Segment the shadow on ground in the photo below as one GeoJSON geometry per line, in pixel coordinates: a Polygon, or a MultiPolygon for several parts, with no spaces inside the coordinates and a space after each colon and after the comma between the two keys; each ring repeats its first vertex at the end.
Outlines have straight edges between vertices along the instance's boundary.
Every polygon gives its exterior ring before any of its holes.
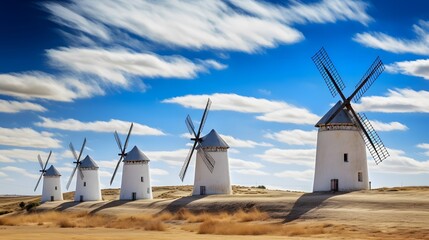
{"type": "Polygon", "coordinates": [[[336,196],[347,193],[345,192],[322,192],[318,193],[306,193],[297,199],[288,215],[284,219],[283,223],[287,223],[295,220],[300,218],[305,214],[310,211],[314,209],[316,209],[322,206],[326,200],[332,197],[336,196]]]}
{"type": "Polygon", "coordinates": [[[182,208],[183,208],[189,204],[197,200],[205,198],[208,195],[199,195],[195,196],[192,196],[179,198],[173,201],[169,204],[168,204],[166,208],[162,210],[162,212],[166,211],[171,212],[176,212],[182,208]]]}

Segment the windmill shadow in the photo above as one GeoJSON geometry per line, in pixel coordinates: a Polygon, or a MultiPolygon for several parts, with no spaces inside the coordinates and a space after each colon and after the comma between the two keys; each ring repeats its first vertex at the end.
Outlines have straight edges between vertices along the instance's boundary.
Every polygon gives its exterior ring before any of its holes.
{"type": "Polygon", "coordinates": [[[67,202],[61,203],[61,204],[54,209],[54,210],[59,211],[67,210],[68,209],[76,206],[82,202],[70,201],[69,201],[67,202]]]}
{"type": "Polygon", "coordinates": [[[207,197],[209,195],[194,195],[196,196],[191,196],[179,198],[173,201],[169,204],[168,204],[166,208],[165,208],[160,212],[176,212],[185,207],[191,203],[197,200],[207,197]]]}
{"type": "Polygon", "coordinates": [[[287,216],[286,216],[284,221],[283,222],[283,223],[287,223],[291,222],[300,218],[305,214],[314,209],[316,209],[321,206],[322,206],[325,201],[330,198],[334,196],[338,196],[339,195],[347,193],[345,192],[319,192],[315,193],[306,193],[297,199],[294,205],[287,216]]]}
{"type": "Polygon", "coordinates": [[[89,212],[89,214],[95,214],[102,210],[114,207],[120,206],[129,202],[131,201],[123,200],[113,200],[109,202],[108,202],[97,208],[89,212]]]}

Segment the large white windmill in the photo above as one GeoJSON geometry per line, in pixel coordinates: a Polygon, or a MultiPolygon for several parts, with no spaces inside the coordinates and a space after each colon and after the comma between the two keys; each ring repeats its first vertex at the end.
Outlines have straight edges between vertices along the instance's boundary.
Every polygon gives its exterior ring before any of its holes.
{"type": "Polygon", "coordinates": [[[124,164],[123,168],[120,195],[120,200],[152,199],[152,190],[150,180],[149,162],[150,162],[149,158],[135,145],[132,150],[126,153],[126,150],[133,126],[132,122],[129,131],[123,146],[118,135],[116,131],[114,135],[120,151],[121,152],[117,155],[120,156],[110,182],[110,186],[113,181],[120,163],[123,162],[124,164]]]}
{"type": "Polygon", "coordinates": [[[38,180],[34,189],[35,192],[36,190],[43,175],[43,186],[42,193],[41,202],[52,201],[59,201],[63,200],[63,197],[61,189],[61,178],[60,180],[61,175],[53,165],[52,165],[46,170],[47,165],[50,159],[52,152],[51,150],[46,161],[44,165],[43,162],[39,154],[38,156],[38,160],[41,168],[40,173],[41,171],[41,174],[38,180]]]}
{"type": "Polygon", "coordinates": [[[76,189],[74,197],[74,201],[98,201],[102,200],[99,175],[98,166],[92,158],[88,154],[81,162],[81,158],[86,142],[86,138],[85,138],[78,156],[71,142],[69,146],[72,153],[76,161],[74,162],[76,165],[73,171],[67,184],[67,189],[68,189],[75,173],[77,169],[79,172],[76,183],[76,189]]]}
{"type": "Polygon", "coordinates": [[[356,87],[352,94],[346,99],[342,91],[345,86],[324,48],[321,48],[312,58],[324,79],[334,98],[338,93],[342,100],[337,102],[319,121],[315,126],[319,128],[317,142],[315,173],[313,191],[348,191],[369,189],[367,159],[365,144],[377,165],[389,156],[388,152],[380,138],[364,114],[360,114],[355,112],[350,103],[352,99],[357,102],[382,72],[384,68],[383,64],[378,57],[370,67],[356,87]]]}
{"type": "Polygon", "coordinates": [[[190,133],[194,137],[190,139],[195,142],[194,143],[184,163],[179,175],[180,179],[183,181],[189,165],[192,156],[195,149],[197,149],[193,195],[224,194],[232,194],[232,190],[230,180],[229,161],[227,151],[229,147],[225,141],[220,137],[214,129],[204,137],[200,137],[203,128],[211,105],[211,101],[209,98],[204,112],[197,133],[189,114],[186,119],[185,122],[190,133]]]}

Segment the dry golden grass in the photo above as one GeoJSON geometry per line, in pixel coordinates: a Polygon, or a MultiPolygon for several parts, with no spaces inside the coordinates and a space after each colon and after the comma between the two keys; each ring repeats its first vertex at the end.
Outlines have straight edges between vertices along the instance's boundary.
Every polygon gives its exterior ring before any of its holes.
{"type": "Polygon", "coordinates": [[[64,212],[48,211],[50,212],[34,213],[16,214],[0,218],[0,225],[16,226],[25,225],[36,225],[57,226],[63,228],[86,228],[101,227],[123,229],[127,229],[131,228],[136,229],[142,229],[152,231],[163,231],[166,229],[162,220],[154,216],[148,215],[142,215],[130,217],[119,217],[107,215],[99,215],[89,214],[82,212],[64,212]]]}

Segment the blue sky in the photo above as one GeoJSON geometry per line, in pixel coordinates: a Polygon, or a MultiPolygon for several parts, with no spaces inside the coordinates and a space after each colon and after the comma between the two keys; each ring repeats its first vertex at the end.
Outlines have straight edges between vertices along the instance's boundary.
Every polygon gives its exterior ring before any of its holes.
{"type": "MultiPolygon", "coordinates": [[[[50,149],[54,152],[51,161],[61,173],[64,188],[72,169],[72,156],[68,148],[69,141],[79,148],[85,136],[88,141],[84,154],[90,154],[100,166],[102,187],[108,187],[118,151],[113,135],[116,129],[123,139],[131,121],[136,124],[128,146],[138,145],[151,160],[153,185],[193,184],[193,162],[183,184],[177,176],[190,146],[184,121],[188,113],[197,123],[209,96],[213,102],[203,134],[215,128],[231,146],[229,151],[232,184],[265,185],[273,188],[311,191],[313,176],[317,130],[314,125],[338,98],[333,98],[310,58],[323,46],[327,51],[346,85],[345,94],[349,94],[376,57],[380,56],[387,68],[354,108],[368,116],[392,156],[377,166],[368,154],[369,172],[373,187],[412,185],[426,185],[429,181],[429,136],[426,125],[429,119],[429,19],[426,1],[289,1],[180,1],[170,2],[121,0],[100,2],[75,0],[58,2],[40,1],[3,1],[0,10],[0,176],[0,194],[32,194],[38,175],[37,153],[45,160],[50,149]]],[[[112,186],[120,187],[121,168],[112,186]]]]}

